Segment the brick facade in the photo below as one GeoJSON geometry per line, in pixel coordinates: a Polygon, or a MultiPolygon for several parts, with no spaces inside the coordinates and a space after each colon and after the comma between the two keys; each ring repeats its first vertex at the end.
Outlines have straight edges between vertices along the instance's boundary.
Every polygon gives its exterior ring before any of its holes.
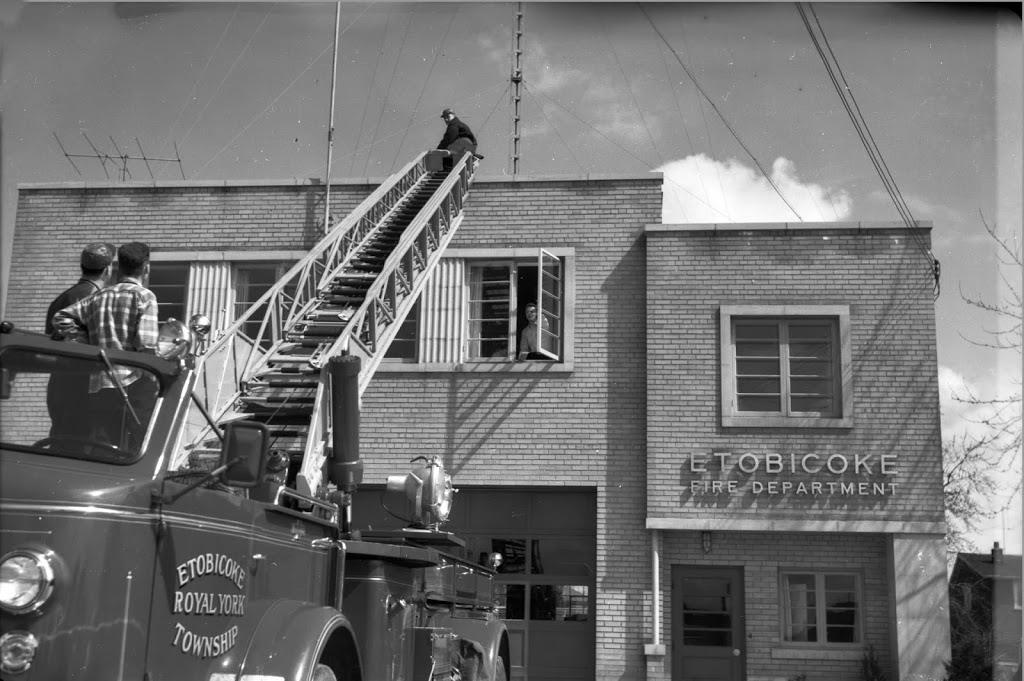
{"type": "MultiPolygon", "coordinates": [[[[903,667],[893,608],[890,534],[907,521],[934,529],[942,520],[935,335],[930,276],[918,247],[904,228],[828,225],[805,229],[647,229],[661,218],[661,177],[477,178],[452,249],[566,247],[574,251],[574,361],[571,369],[526,371],[500,364],[488,371],[391,367],[379,371],[363,398],[361,436],[366,482],[379,484],[418,455],[440,452],[457,485],[592,489],[597,493],[596,670],[597,679],[671,679],[671,566],[742,565],[744,570],[748,681],[777,681],[804,672],[810,681],[853,681],[859,677],[859,656],[836,659],[793,652],[779,644],[779,569],[851,569],[862,575],[866,642],[874,645],[884,665],[903,667]],[[727,429],[720,426],[719,307],[756,304],[839,304],[850,305],[855,397],[854,426],[846,429],[727,429]],[[885,497],[701,497],[687,494],[681,454],[712,451],[801,452],[898,453],[898,492],[885,497]],[[661,588],[662,637],[669,654],[644,656],[651,639],[651,520],[662,521],[661,588]],[[701,551],[699,523],[716,523],[711,554],[701,551]],[[868,522],[828,534],[821,522],[868,522]],[[802,530],[794,524],[804,519],[818,524],[802,530]]],[[[88,241],[148,241],[155,253],[221,250],[274,252],[309,249],[317,240],[323,188],[298,182],[257,184],[72,185],[24,187],[20,190],[7,310],[9,321],[39,331],[48,301],[77,278],[77,254],[88,241]]],[[[377,185],[357,180],[332,187],[333,213],[344,216],[377,185]]]]}

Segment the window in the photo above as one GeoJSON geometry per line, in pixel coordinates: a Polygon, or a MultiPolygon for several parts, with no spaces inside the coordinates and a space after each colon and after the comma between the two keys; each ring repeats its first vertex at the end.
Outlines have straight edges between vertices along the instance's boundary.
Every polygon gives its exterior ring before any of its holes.
{"type": "Polygon", "coordinates": [[[1021,589],[1022,583],[1022,579],[1015,579],[1012,581],[1013,599],[1013,608],[1017,610],[1022,610],[1022,594],[1021,589]]]}
{"type": "Polygon", "coordinates": [[[847,427],[852,426],[852,398],[849,379],[850,361],[848,308],[843,306],[723,306],[721,310],[721,350],[723,426],[784,426],[847,427]]]}
{"type": "Polygon", "coordinates": [[[563,287],[563,268],[561,260],[552,254],[542,250],[536,259],[475,263],[468,263],[468,326],[466,359],[471,360],[559,359],[561,355],[563,287]],[[530,328],[526,307],[531,304],[537,306],[536,324],[530,328]]]}
{"type": "MultiPolygon", "coordinates": [[[[269,261],[263,262],[235,263],[234,268],[234,305],[235,319],[241,316],[253,306],[295,263],[289,262],[278,262],[269,261]]],[[[251,319],[243,324],[242,332],[251,339],[255,339],[260,329],[266,307],[265,303],[251,319]]],[[[267,347],[272,339],[273,332],[267,332],[261,343],[267,347]]]]}
{"type": "Polygon", "coordinates": [[[862,641],[861,626],[863,609],[859,575],[847,573],[816,573],[788,572],[781,575],[782,639],[787,642],[827,645],[836,644],[858,644],[862,641]]]}
{"type": "Polygon", "coordinates": [[[427,370],[446,370],[455,368],[486,371],[503,370],[526,371],[549,368],[556,362],[559,370],[572,370],[574,249],[560,248],[468,249],[450,248],[439,263],[416,306],[409,314],[387,352],[383,370],[402,371],[404,366],[414,362],[427,370]],[[536,304],[536,317],[528,316],[527,305],[536,304]]]}
{"type": "Polygon", "coordinates": [[[163,322],[171,318],[187,322],[186,315],[186,302],[189,283],[190,263],[186,262],[151,262],[148,288],[155,294],[158,304],[158,321],[163,322]]]}

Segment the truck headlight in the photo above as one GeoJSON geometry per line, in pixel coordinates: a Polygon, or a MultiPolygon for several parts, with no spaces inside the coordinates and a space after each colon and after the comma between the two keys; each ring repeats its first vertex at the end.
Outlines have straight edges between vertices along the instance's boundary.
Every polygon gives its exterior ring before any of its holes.
{"type": "Polygon", "coordinates": [[[11,613],[20,614],[34,611],[41,607],[52,594],[55,582],[53,564],[45,554],[32,550],[16,550],[5,555],[0,561],[0,608],[11,613]]]}
{"type": "Polygon", "coordinates": [[[182,322],[171,317],[160,326],[157,343],[156,354],[164,359],[173,360],[187,355],[192,346],[192,334],[188,327],[182,322]]]}
{"type": "Polygon", "coordinates": [[[13,631],[0,636],[0,671],[7,673],[17,673],[25,671],[30,668],[38,646],[38,641],[31,633],[24,631],[13,631]]]}

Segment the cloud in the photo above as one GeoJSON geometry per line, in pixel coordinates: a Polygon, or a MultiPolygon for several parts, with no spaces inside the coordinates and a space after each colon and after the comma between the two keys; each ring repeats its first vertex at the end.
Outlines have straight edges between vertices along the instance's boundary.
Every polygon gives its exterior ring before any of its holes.
{"type": "MultiPolygon", "coordinates": [[[[667,163],[656,170],[664,173],[663,222],[667,224],[692,223],[766,222],[793,222],[799,220],[759,170],[745,165],[738,160],[716,161],[702,153],[667,163]]],[[[788,202],[804,221],[826,222],[842,220],[850,215],[853,201],[845,190],[802,181],[797,174],[795,164],[782,156],[772,164],[771,179],[788,202]]]]}
{"type": "MultiPolygon", "coordinates": [[[[953,225],[964,224],[965,218],[961,212],[942,204],[935,203],[914,195],[900,193],[914,218],[918,220],[932,220],[936,227],[943,227],[947,228],[953,225]]],[[[889,194],[884,189],[876,189],[869,193],[868,198],[872,201],[891,206],[895,213],[896,208],[889,194]]]]}

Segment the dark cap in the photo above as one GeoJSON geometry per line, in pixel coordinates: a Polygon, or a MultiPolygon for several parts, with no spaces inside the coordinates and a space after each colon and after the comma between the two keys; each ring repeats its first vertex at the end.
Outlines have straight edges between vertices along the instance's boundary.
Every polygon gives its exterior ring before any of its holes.
{"type": "Polygon", "coordinates": [[[450,108],[446,108],[441,112],[441,117],[443,118],[449,115],[454,115],[452,110],[450,108]]]}
{"type": "Polygon", "coordinates": [[[114,258],[115,253],[115,249],[112,244],[101,242],[94,242],[86,246],[81,255],[80,261],[81,267],[91,270],[101,270],[110,265],[114,258]]]}

